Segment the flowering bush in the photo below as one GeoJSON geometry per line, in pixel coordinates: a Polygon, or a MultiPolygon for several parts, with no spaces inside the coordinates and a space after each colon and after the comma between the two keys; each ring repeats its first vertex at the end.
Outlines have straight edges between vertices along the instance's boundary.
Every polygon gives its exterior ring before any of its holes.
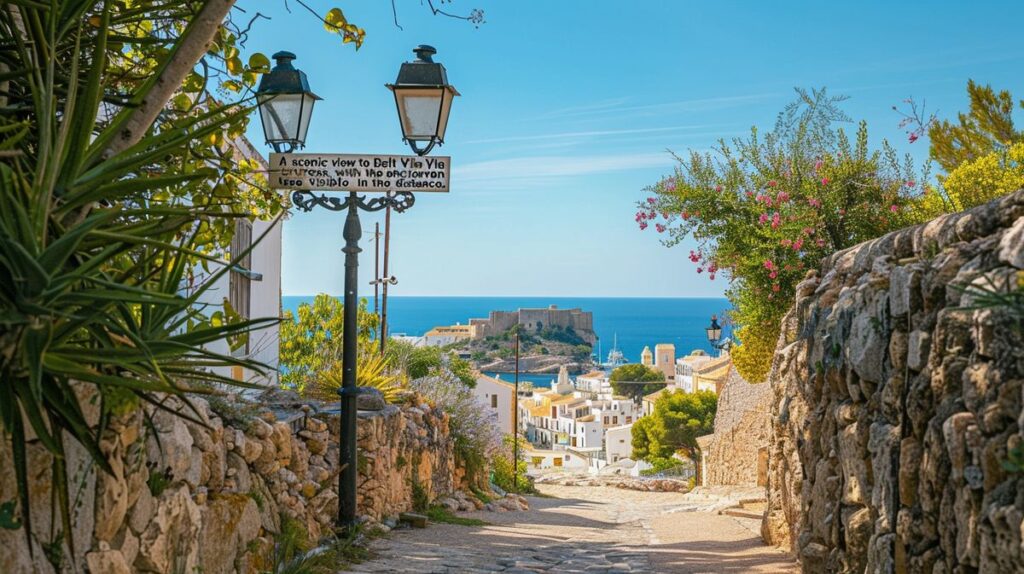
{"type": "MultiPolygon", "coordinates": [[[[923,191],[909,157],[901,161],[886,141],[878,151],[869,148],[866,124],[861,121],[852,140],[836,123],[849,120],[838,106],[844,97],[829,97],[824,89],[807,92],[798,89],[799,99],[783,111],[773,131],[762,137],[755,127],[748,139],[721,140],[713,153],[691,152],[687,158],[678,157],[676,172],[648,188],[652,195],[640,203],[635,218],[641,230],[652,226],[666,237],[663,242],[670,247],[692,236],[699,245],[688,254],[697,271],[713,280],[723,274],[731,282],[727,292],[734,306],[733,322],[748,328],[747,334],[763,342],[776,340],[780,318],[792,303],[796,284],[828,254],[917,221],[920,216],[913,208],[923,191]]],[[[741,367],[741,374],[753,381],[763,380],[768,368],[767,363],[741,367]]]]}
{"type": "Polygon", "coordinates": [[[485,467],[492,454],[501,445],[501,435],[495,413],[475,397],[472,390],[464,384],[444,366],[441,371],[436,375],[416,379],[410,383],[411,390],[419,393],[449,416],[449,428],[455,444],[455,451],[465,464],[470,480],[482,481],[486,478],[485,467]]]}

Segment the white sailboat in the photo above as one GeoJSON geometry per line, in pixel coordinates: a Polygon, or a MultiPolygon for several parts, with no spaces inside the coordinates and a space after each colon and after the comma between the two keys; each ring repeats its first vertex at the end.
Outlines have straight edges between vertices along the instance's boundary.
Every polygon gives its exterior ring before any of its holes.
{"type": "Polygon", "coordinates": [[[617,348],[617,333],[615,333],[613,337],[613,346],[608,354],[606,362],[600,364],[600,366],[605,369],[613,369],[628,363],[623,353],[617,348]]]}

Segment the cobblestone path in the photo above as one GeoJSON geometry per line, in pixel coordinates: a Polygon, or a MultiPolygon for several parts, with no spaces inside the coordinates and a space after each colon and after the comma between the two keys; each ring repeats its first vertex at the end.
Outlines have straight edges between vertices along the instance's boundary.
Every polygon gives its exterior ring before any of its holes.
{"type": "Polygon", "coordinates": [[[425,529],[397,530],[373,544],[377,559],[351,567],[348,572],[373,573],[491,573],[529,574],[538,572],[604,574],[620,573],[799,572],[795,564],[785,554],[760,542],[758,521],[717,515],[717,502],[676,493],[648,493],[604,487],[574,487],[541,484],[540,490],[553,498],[529,497],[531,508],[528,512],[491,513],[487,512],[463,513],[492,523],[486,526],[472,527],[434,523],[425,529]]]}

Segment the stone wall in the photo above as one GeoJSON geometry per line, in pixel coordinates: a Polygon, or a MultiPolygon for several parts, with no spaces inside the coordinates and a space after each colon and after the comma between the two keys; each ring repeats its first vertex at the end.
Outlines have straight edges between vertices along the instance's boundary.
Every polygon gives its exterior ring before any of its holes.
{"type": "Polygon", "coordinates": [[[900,231],[838,253],[824,261],[820,274],[811,274],[799,285],[795,306],[785,320],[771,374],[773,431],[769,478],[769,510],[762,528],[767,540],[793,547],[807,572],[1024,572],[1021,532],[1024,525],[1024,473],[1004,468],[1010,452],[1023,444],[1024,338],[1008,307],[971,308],[978,299],[965,286],[1004,288],[1024,286],[1024,189],[984,206],[900,231]]]}
{"type": "MultiPolygon", "coordinates": [[[[51,457],[37,442],[29,443],[29,469],[32,498],[32,556],[23,529],[0,529],[0,573],[61,572],[119,573],[126,572],[195,572],[200,564],[203,574],[264,571],[284,514],[302,523],[313,541],[330,532],[337,513],[337,416],[317,414],[307,405],[278,403],[272,411],[247,403],[208,402],[195,398],[196,413],[184,411],[205,423],[201,425],[147,406],[153,427],[143,423],[142,409],[114,419],[102,437],[103,450],[109,455],[114,474],[97,471],[77,445],[67,442],[73,505],[74,554],[61,542],[59,522],[51,523],[51,457]],[[45,556],[62,556],[64,568],[55,569],[45,556]],[[222,414],[237,422],[226,425],[222,414]]],[[[433,500],[451,494],[461,481],[448,432],[447,416],[415,398],[406,407],[387,406],[378,411],[360,411],[358,426],[359,513],[372,522],[411,509],[415,483],[433,500]]],[[[0,445],[0,502],[16,499],[9,441],[0,445]]],[[[177,399],[167,399],[168,408],[185,410],[177,399]]]]}
{"type": "Polygon", "coordinates": [[[740,486],[764,486],[767,476],[767,453],[770,436],[770,418],[771,390],[769,384],[750,384],[732,367],[720,395],[714,423],[714,434],[704,441],[708,446],[702,448],[703,464],[703,486],[735,485],[740,486]]]}

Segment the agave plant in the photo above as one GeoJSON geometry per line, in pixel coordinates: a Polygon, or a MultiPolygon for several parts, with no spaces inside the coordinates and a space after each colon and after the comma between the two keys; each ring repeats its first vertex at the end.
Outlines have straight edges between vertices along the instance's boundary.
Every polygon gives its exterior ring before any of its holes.
{"type": "MultiPolygon", "coordinates": [[[[106,70],[120,48],[110,45],[119,32],[111,27],[112,2],[17,0],[0,5],[0,360],[0,423],[13,451],[21,521],[31,537],[25,441],[32,434],[53,456],[53,481],[66,537],[72,533],[62,432],[82,444],[102,471],[111,470],[98,442],[109,412],[145,403],[161,409],[164,394],[182,395],[209,388],[205,383],[243,384],[211,373],[212,367],[238,365],[259,371],[259,364],[208,351],[209,343],[243,335],[276,319],[252,320],[225,324],[208,320],[198,302],[205,288],[231,268],[199,239],[213,224],[242,215],[230,209],[230,201],[161,201],[161,197],[190,198],[225,176],[222,163],[198,161],[191,154],[195,142],[214,138],[249,110],[239,106],[214,106],[154,129],[148,124],[131,145],[114,145],[139,118],[133,111],[161,88],[156,80],[138,83],[129,98],[112,107],[106,70]],[[89,426],[73,387],[82,384],[97,390],[103,414],[98,428],[89,426]],[[197,261],[211,266],[212,278],[206,285],[190,285],[197,261]]],[[[182,30],[180,45],[193,30],[182,30]]]]}
{"type": "MultiPolygon", "coordinates": [[[[361,387],[373,388],[381,392],[387,402],[396,402],[401,396],[407,385],[407,380],[403,373],[392,366],[386,357],[371,351],[359,353],[357,361],[357,384],[361,387]]],[[[339,357],[330,362],[328,368],[322,371],[319,377],[304,388],[304,394],[314,399],[329,402],[338,400],[338,391],[342,385],[342,364],[339,357]]]]}

